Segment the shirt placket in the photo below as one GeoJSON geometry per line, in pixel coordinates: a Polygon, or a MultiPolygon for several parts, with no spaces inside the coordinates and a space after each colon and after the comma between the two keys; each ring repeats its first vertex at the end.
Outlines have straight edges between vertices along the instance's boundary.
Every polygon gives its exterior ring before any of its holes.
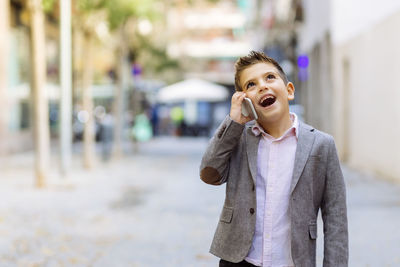
{"type": "Polygon", "coordinates": [[[275,192],[274,191],[276,186],[275,182],[275,178],[276,168],[275,164],[276,160],[276,143],[272,140],[266,140],[269,144],[269,152],[268,169],[266,177],[266,187],[265,208],[266,206],[264,217],[264,231],[263,254],[263,266],[272,266],[272,240],[273,226],[272,221],[275,202],[274,204],[273,201],[275,192]]]}

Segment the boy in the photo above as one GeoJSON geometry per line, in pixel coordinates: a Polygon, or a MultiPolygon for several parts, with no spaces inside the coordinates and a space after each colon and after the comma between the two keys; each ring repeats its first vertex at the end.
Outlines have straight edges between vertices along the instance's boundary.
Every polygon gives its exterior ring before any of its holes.
{"type": "Polygon", "coordinates": [[[203,157],[200,168],[200,177],[204,182],[214,185],[226,184],[226,194],[225,201],[210,252],[220,258],[219,266],[256,266],[287,267],[298,266],[307,267],[316,265],[317,214],[320,208],[324,224],[324,266],[348,266],[348,241],[345,186],[333,138],[298,120],[295,114],[289,112],[289,101],[294,99],[294,85],[288,81],[284,72],[276,61],[262,53],[252,51],[249,55],[238,59],[235,65],[235,92],[232,97],[230,115],[224,120],[211,141],[203,157]],[[244,125],[252,119],[241,114],[241,107],[244,97],[250,98],[255,108],[258,118],[254,125],[244,125]]]}

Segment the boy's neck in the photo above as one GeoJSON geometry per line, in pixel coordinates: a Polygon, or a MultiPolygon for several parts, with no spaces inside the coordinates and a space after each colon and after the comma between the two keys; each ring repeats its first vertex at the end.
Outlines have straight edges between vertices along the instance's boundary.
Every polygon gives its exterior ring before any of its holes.
{"type": "Polygon", "coordinates": [[[275,121],[265,121],[259,120],[258,122],[265,132],[272,136],[272,137],[277,138],[281,137],[293,124],[293,122],[290,117],[290,114],[286,114],[282,119],[275,121]]]}

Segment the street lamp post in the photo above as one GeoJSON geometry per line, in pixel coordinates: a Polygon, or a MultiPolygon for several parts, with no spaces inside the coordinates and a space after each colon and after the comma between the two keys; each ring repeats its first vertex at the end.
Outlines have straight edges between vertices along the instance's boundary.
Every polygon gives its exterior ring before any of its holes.
{"type": "Polygon", "coordinates": [[[72,131],[72,121],[71,114],[72,110],[71,87],[72,78],[71,67],[71,0],[60,0],[60,44],[61,48],[60,63],[60,79],[61,83],[60,106],[60,131],[59,129],[60,137],[60,156],[61,170],[62,174],[66,174],[71,164],[72,131]]]}

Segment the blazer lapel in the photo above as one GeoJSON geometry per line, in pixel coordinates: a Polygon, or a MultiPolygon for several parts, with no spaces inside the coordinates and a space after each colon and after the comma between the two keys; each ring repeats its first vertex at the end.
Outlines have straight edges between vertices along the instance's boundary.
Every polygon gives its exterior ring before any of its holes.
{"type": "Polygon", "coordinates": [[[301,122],[300,121],[299,130],[298,141],[296,150],[294,167],[292,180],[291,187],[291,193],[292,193],[297,184],[300,177],[302,173],[309,156],[315,137],[313,132],[314,128],[311,127],[301,122]]]}
{"type": "Polygon", "coordinates": [[[247,145],[246,143],[248,162],[250,170],[250,171],[254,184],[256,184],[257,166],[257,161],[258,147],[260,139],[260,137],[253,134],[251,128],[247,129],[246,139],[247,145]]]}

